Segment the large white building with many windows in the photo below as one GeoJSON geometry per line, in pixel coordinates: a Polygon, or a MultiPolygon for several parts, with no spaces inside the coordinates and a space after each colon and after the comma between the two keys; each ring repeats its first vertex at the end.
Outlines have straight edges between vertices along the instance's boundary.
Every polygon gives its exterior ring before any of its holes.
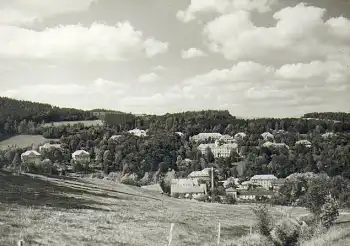
{"type": "Polygon", "coordinates": [[[277,178],[277,177],[273,175],[269,174],[267,175],[255,175],[250,179],[250,183],[252,184],[259,185],[263,187],[268,190],[271,188],[272,188],[272,182],[278,179],[277,178]]]}
{"type": "Polygon", "coordinates": [[[217,140],[214,144],[200,144],[198,147],[198,149],[203,153],[201,154],[205,154],[208,148],[210,148],[215,158],[219,158],[221,157],[225,158],[229,157],[232,151],[234,151],[238,152],[238,147],[237,143],[229,143],[220,145],[217,140]]]}

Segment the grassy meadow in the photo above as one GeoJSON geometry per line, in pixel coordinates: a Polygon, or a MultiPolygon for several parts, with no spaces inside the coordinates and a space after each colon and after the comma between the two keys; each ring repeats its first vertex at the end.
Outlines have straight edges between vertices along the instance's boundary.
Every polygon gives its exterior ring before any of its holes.
{"type": "MultiPolygon", "coordinates": [[[[8,246],[15,245],[17,240],[22,239],[32,245],[123,245],[166,245],[171,223],[175,223],[172,245],[215,245],[217,236],[217,228],[219,221],[221,225],[221,243],[230,242],[236,238],[249,233],[250,228],[255,222],[255,218],[251,210],[251,205],[231,205],[204,203],[187,200],[180,200],[171,198],[152,191],[148,191],[141,188],[123,185],[109,181],[96,179],[78,179],[66,177],[62,178],[54,177],[49,178],[37,175],[22,174],[17,177],[4,171],[0,171],[0,245],[8,246]]],[[[300,216],[308,213],[304,208],[291,208],[271,207],[273,215],[277,217],[285,216],[282,211],[286,211],[293,216],[300,216]]]]}
{"type": "Polygon", "coordinates": [[[30,147],[33,143],[35,147],[36,147],[44,143],[49,141],[49,140],[40,135],[19,135],[15,136],[0,142],[0,149],[2,150],[6,149],[11,146],[16,146],[20,148],[23,148],[30,147]]]}

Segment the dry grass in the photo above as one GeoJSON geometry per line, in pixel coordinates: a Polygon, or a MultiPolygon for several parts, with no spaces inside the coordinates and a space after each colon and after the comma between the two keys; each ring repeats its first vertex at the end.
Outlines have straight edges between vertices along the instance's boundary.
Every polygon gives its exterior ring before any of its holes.
{"type": "MultiPolygon", "coordinates": [[[[173,199],[155,192],[102,180],[92,179],[81,180],[69,178],[61,179],[30,175],[13,176],[5,172],[0,171],[0,245],[15,245],[15,241],[22,238],[34,245],[160,245],[166,245],[171,222],[175,223],[172,245],[215,245],[217,234],[217,227],[219,220],[221,224],[221,242],[230,241],[248,233],[250,225],[254,223],[255,218],[251,210],[251,205],[223,205],[173,199]]],[[[289,208],[290,213],[294,216],[306,213],[303,208],[289,208]]],[[[283,216],[278,207],[271,208],[275,216],[283,216]]]]}
{"type": "Polygon", "coordinates": [[[19,136],[15,136],[8,139],[0,142],[0,149],[4,150],[11,146],[16,146],[20,148],[23,148],[30,147],[33,143],[35,147],[40,145],[48,141],[49,140],[40,135],[17,135],[19,136]]]}
{"type": "Polygon", "coordinates": [[[346,246],[350,245],[350,229],[349,225],[339,225],[332,228],[326,233],[320,235],[316,237],[309,241],[301,243],[301,246],[332,246],[337,245],[342,246],[346,246]]]}

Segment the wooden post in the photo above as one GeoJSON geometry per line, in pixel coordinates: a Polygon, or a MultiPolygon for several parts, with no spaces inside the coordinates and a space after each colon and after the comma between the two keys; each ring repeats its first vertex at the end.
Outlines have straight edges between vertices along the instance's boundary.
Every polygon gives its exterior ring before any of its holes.
{"type": "Polygon", "coordinates": [[[213,187],[211,187],[213,191],[214,187],[214,170],[212,166],[211,171],[212,172],[211,179],[211,186],[213,187]]]}
{"type": "Polygon", "coordinates": [[[252,225],[250,225],[250,236],[252,233],[252,225]]]}
{"type": "Polygon", "coordinates": [[[19,240],[18,242],[18,246],[24,246],[24,244],[23,240],[19,240]]]}
{"type": "Polygon", "coordinates": [[[218,234],[217,245],[220,245],[220,239],[221,229],[221,225],[219,221],[218,228],[218,234]]]}
{"type": "Polygon", "coordinates": [[[174,223],[171,223],[170,232],[169,233],[169,237],[168,246],[170,246],[172,241],[172,234],[174,226],[174,223]]]}

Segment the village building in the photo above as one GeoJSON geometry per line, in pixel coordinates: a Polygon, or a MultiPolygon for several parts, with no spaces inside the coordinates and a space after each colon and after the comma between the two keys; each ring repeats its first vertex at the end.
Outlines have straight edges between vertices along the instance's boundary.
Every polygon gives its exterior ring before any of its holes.
{"type": "Polygon", "coordinates": [[[123,136],[121,135],[113,135],[108,139],[113,140],[115,140],[113,141],[117,140],[123,136]]]}
{"type": "Polygon", "coordinates": [[[237,199],[237,191],[238,193],[237,189],[232,188],[234,187],[230,187],[225,190],[226,191],[226,195],[230,195],[236,199],[237,199]]]}
{"type": "Polygon", "coordinates": [[[237,188],[239,190],[248,190],[248,188],[253,184],[249,181],[245,181],[241,183],[237,188]]]}
{"type": "Polygon", "coordinates": [[[284,148],[289,149],[289,146],[287,144],[283,143],[277,143],[268,141],[266,142],[261,146],[266,147],[268,147],[266,148],[272,147],[280,149],[284,148]]]}
{"type": "Polygon", "coordinates": [[[229,135],[222,135],[219,139],[219,141],[221,141],[225,143],[234,143],[237,141],[234,139],[235,138],[229,135]]]}
{"type": "Polygon", "coordinates": [[[265,199],[271,199],[273,195],[273,193],[274,192],[263,189],[254,189],[250,190],[242,190],[237,192],[237,200],[240,201],[255,201],[265,199]]]}
{"type": "Polygon", "coordinates": [[[172,197],[174,194],[189,194],[196,195],[207,194],[207,185],[205,184],[201,184],[199,183],[199,179],[195,178],[197,179],[172,179],[171,182],[171,193],[172,197]]]}
{"type": "Polygon", "coordinates": [[[147,132],[145,130],[141,130],[137,128],[134,129],[127,132],[129,132],[129,133],[139,137],[143,137],[147,136],[147,132]]]}
{"type": "Polygon", "coordinates": [[[84,150],[79,150],[75,151],[72,155],[72,158],[75,162],[84,163],[90,162],[90,156],[89,152],[88,152],[84,150]]]}
{"type": "Polygon", "coordinates": [[[21,161],[23,162],[35,164],[39,164],[41,161],[41,154],[35,150],[29,150],[21,154],[21,161]]]}
{"type": "Polygon", "coordinates": [[[210,181],[211,175],[211,168],[206,168],[201,171],[195,171],[191,172],[188,176],[188,178],[193,179],[200,179],[206,181],[210,181]]]}
{"type": "Polygon", "coordinates": [[[278,192],[281,187],[286,183],[286,180],[281,178],[281,179],[274,180],[271,182],[273,191],[277,191],[278,192]]]}
{"type": "Polygon", "coordinates": [[[46,151],[54,149],[61,149],[61,144],[53,144],[47,143],[39,147],[39,151],[42,152],[42,151],[46,151]]]}
{"type": "Polygon", "coordinates": [[[266,141],[273,141],[274,139],[274,135],[269,132],[265,132],[261,134],[262,138],[266,141]]]}
{"type": "Polygon", "coordinates": [[[327,139],[327,138],[331,138],[335,136],[336,136],[336,134],[332,132],[327,132],[323,134],[322,133],[322,138],[327,139]]]}
{"type": "Polygon", "coordinates": [[[198,133],[200,134],[190,137],[190,141],[198,142],[201,141],[208,141],[209,139],[213,141],[218,140],[223,136],[219,133],[198,133]]]}
{"type": "Polygon", "coordinates": [[[225,158],[229,157],[232,151],[234,151],[238,153],[238,145],[237,143],[233,143],[221,144],[217,141],[213,144],[201,144],[198,146],[198,150],[200,150],[202,154],[205,154],[208,148],[210,148],[214,156],[214,158],[221,158],[219,157],[225,158]]]}
{"type": "Polygon", "coordinates": [[[243,140],[245,138],[246,138],[247,135],[243,132],[238,132],[240,133],[236,133],[234,136],[234,138],[236,141],[243,140]]]}
{"type": "Polygon", "coordinates": [[[182,132],[175,132],[175,134],[181,137],[184,135],[182,132]]]}
{"type": "Polygon", "coordinates": [[[296,142],[295,145],[297,146],[298,145],[302,145],[308,148],[311,148],[312,145],[310,141],[306,140],[300,140],[296,142]]]}
{"type": "Polygon", "coordinates": [[[251,184],[261,186],[268,190],[271,188],[272,188],[272,181],[277,180],[277,177],[273,176],[275,175],[254,175],[250,180],[251,184]]]}

